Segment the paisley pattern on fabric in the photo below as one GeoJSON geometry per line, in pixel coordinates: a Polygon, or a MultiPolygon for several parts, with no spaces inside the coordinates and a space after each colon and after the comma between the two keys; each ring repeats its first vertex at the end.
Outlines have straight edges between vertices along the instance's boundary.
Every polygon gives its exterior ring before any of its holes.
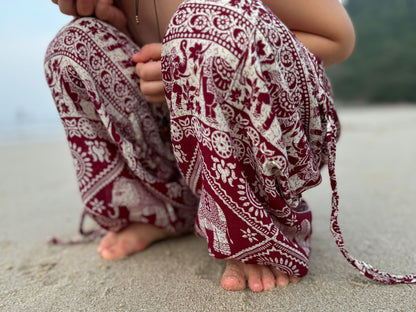
{"type": "Polygon", "coordinates": [[[178,234],[192,231],[198,201],[186,185],[178,170],[169,140],[163,132],[169,123],[169,111],[164,105],[150,104],[145,101],[139,89],[139,81],[130,56],[140,49],[127,37],[112,27],[93,18],[80,18],[70,23],[61,30],[49,45],[45,59],[45,73],[68,139],[79,187],[86,212],[103,228],[116,232],[132,222],[150,222],[170,233],[178,234]]]}
{"type": "Polygon", "coordinates": [[[232,258],[249,263],[275,266],[291,275],[303,276],[307,273],[309,262],[311,226],[311,213],[306,203],[301,197],[302,192],[321,183],[320,169],[327,159],[326,140],[326,120],[321,118],[321,112],[333,108],[331,89],[320,63],[294,36],[278,18],[259,1],[185,1],[173,16],[164,40],[162,56],[162,72],[171,115],[173,149],[181,171],[191,189],[201,197],[196,224],[196,233],[208,240],[210,254],[218,258],[232,258]]]}

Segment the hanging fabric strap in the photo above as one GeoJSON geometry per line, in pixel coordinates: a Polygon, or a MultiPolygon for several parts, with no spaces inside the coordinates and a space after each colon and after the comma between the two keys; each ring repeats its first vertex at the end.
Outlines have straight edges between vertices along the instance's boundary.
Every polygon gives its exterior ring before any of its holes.
{"type": "Polygon", "coordinates": [[[365,276],[375,281],[387,284],[410,283],[416,283],[416,274],[400,275],[396,275],[383,272],[362,261],[356,259],[348,252],[344,246],[344,243],[341,231],[338,223],[339,205],[339,197],[337,188],[337,184],[335,172],[336,147],[337,133],[336,121],[330,110],[327,113],[327,142],[329,158],[328,159],[328,167],[332,192],[332,210],[330,222],[331,227],[331,231],[337,245],[347,261],[357,269],[365,276]]]}

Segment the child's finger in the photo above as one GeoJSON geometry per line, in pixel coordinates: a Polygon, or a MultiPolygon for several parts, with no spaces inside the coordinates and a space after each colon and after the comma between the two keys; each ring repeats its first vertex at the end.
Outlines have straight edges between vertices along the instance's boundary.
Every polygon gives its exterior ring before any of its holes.
{"type": "Polygon", "coordinates": [[[158,43],[152,43],[150,44],[144,45],[139,52],[133,55],[133,61],[137,63],[139,62],[143,62],[143,63],[147,62],[151,60],[155,61],[161,59],[162,44],[158,43]]]}
{"type": "Polygon", "coordinates": [[[136,64],[136,72],[141,79],[148,81],[162,81],[161,62],[149,62],[147,63],[140,63],[136,64]]]}
{"type": "Polygon", "coordinates": [[[126,33],[128,32],[127,27],[127,22],[126,15],[119,8],[115,6],[113,0],[98,0],[96,5],[95,14],[97,18],[103,21],[107,22],[115,27],[120,30],[126,33]]]}
{"type": "Polygon", "coordinates": [[[77,10],[75,5],[73,1],[66,0],[62,1],[62,0],[57,2],[59,6],[60,11],[65,14],[68,15],[77,16],[77,10]]]}
{"type": "Polygon", "coordinates": [[[166,99],[164,95],[159,95],[161,96],[145,96],[145,100],[150,103],[161,103],[166,104],[166,99]]]}
{"type": "Polygon", "coordinates": [[[142,93],[146,96],[164,96],[164,89],[163,82],[159,81],[146,81],[140,80],[141,84],[140,85],[140,89],[142,93]]]}
{"type": "Polygon", "coordinates": [[[83,16],[90,16],[94,14],[95,6],[95,4],[93,0],[77,0],[76,3],[76,8],[78,15],[83,16]]]}

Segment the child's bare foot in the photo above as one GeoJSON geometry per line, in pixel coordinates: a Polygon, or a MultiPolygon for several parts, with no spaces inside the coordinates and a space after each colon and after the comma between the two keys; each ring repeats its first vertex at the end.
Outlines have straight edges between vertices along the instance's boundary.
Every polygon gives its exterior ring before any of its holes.
{"type": "Polygon", "coordinates": [[[273,289],[277,286],[282,287],[287,286],[290,282],[295,283],[299,282],[299,278],[292,276],[289,277],[288,275],[274,268],[267,266],[247,264],[234,260],[228,260],[226,268],[222,277],[221,284],[224,289],[234,291],[242,290],[246,288],[246,281],[248,281],[248,285],[251,290],[255,292],[260,292],[260,291],[273,289]]]}
{"type": "Polygon", "coordinates": [[[150,224],[138,223],[133,223],[118,233],[110,232],[103,237],[97,251],[104,260],[114,260],[119,259],[143,250],[152,243],[165,238],[169,236],[164,231],[150,224]]]}

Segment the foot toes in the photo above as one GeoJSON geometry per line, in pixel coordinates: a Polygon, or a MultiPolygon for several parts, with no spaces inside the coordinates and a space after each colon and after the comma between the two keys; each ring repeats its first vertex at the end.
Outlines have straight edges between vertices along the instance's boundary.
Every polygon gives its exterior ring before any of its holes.
{"type": "Polygon", "coordinates": [[[118,233],[110,232],[102,238],[100,245],[97,251],[105,260],[114,260],[123,258],[137,252],[141,251],[154,242],[169,236],[162,230],[150,224],[137,223],[133,223],[118,233]]]}
{"type": "Polygon", "coordinates": [[[263,288],[265,290],[270,290],[276,287],[275,278],[275,277],[272,271],[269,267],[264,267],[263,270],[262,274],[263,288]]]}
{"type": "Polygon", "coordinates": [[[264,289],[261,277],[257,275],[255,276],[249,276],[248,280],[248,284],[250,289],[255,292],[260,292],[264,290],[264,289]]]}
{"type": "Polygon", "coordinates": [[[220,283],[224,289],[236,291],[245,289],[246,285],[246,281],[248,281],[248,285],[251,290],[255,292],[259,292],[275,288],[276,286],[283,287],[287,286],[290,282],[297,283],[300,279],[294,276],[289,276],[285,273],[276,269],[276,268],[270,266],[266,266],[249,264],[245,264],[235,260],[229,260],[220,283]]]}
{"type": "Polygon", "coordinates": [[[225,290],[236,291],[242,290],[246,288],[246,282],[244,272],[241,267],[237,262],[233,260],[228,260],[227,265],[221,280],[221,285],[225,290]]]}
{"type": "Polygon", "coordinates": [[[105,260],[114,260],[121,259],[129,255],[125,250],[121,250],[116,248],[110,247],[112,248],[103,249],[100,253],[101,257],[105,260]]]}
{"type": "Polygon", "coordinates": [[[103,237],[97,250],[97,253],[101,255],[104,259],[108,260],[112,260],[113,258],[112,254],[114,253],[113,246],[117,244],[114,233],[110,232],[103,237]]]}
{"type": "Polygon", "coordinates": [[[263,280],[264,276],[267,276],[267,271],[269,270],[267,267],[258,265],[252,265],[246,264],[245,266],[244,264],[246,271],[246,275],[248,279],[248,284],[250,289],[255,292],[259,292],[264,290],[263,280]]]}
{"type": "Polygon", "coordinates": [[[276,270],[275,271],[276,281],[276,285],[280,287],[284,287],[288,285],[290,281],[288,275],[280,271],[276,270]]]}
{"type": "Polygon", "coordinates": [[[234,276],[223,276],[222,280],[221,281],[221,285],[225,290],[234,291],[244,290],[246,287],[246,282],[234,276]]]}
{"type": "Polygon", "coordinates": [[[115,244],[116,243],[116,239],[114,233],[110,232],[109,232],[101,239],[97,252],[100,253],[105,249],[109,248],[115,244]]]}
{"type": "Polygon", "coordinates": [[[290,283],[298,283],[300,280],[301,279],[295,276],[291,276],[289,277],[290,283]]]}

